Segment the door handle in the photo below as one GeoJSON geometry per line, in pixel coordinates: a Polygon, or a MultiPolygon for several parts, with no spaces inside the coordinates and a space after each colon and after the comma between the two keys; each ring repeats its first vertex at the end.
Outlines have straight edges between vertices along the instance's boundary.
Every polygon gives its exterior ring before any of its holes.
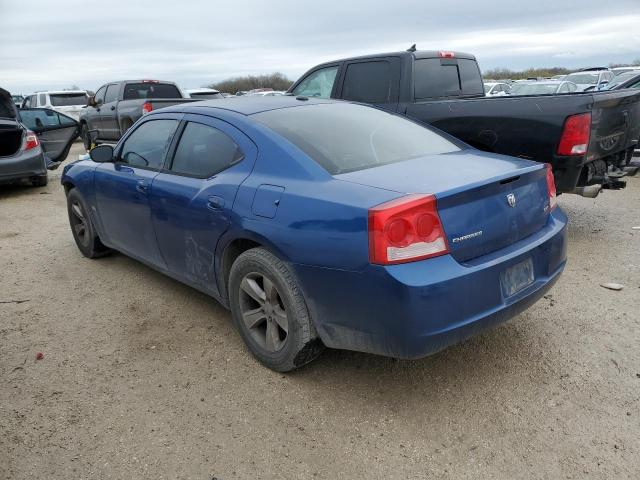
{"type": "Polygon", "coordinates": [[[223,208],[225,204],[225,202],[223,198],[216,196],[209,196],[208,199],[207,204],[207,208],[211,210],[219,210],[223,208]]]}
{"type": "Polygon", "coordinates": [[[115,106],[111,106],[111,108],[109,108],[113,111],[117,108],[115,106]]]}
{"type": "Polygon", "coordinates": [[[96,108],[96,111],[99,112],[100,112],[100,108],[96,108]]]}
{"type": "Polygon", "coordinates": [[[137,182],[136,186],[136,190],[141,193],[146,194],[148,190],[148,185],[145,180],[141,180],[137,182]]]}

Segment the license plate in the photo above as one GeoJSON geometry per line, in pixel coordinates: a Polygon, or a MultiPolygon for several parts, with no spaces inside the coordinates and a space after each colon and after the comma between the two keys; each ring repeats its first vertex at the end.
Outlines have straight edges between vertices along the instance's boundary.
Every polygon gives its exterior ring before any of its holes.
{"type": "Polygon", "coordinates": [[[530,285],[534,282],[534,272],[532,260],[530,258],[505,270],[501,275],[501,283],[504,295],[508,297],[520,291],[530,285]]]}

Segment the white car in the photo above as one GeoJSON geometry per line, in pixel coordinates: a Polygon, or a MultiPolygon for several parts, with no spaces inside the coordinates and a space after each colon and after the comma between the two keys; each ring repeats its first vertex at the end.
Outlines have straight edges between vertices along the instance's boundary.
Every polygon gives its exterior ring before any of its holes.
{"type": "Polygon", "coordinates": [[[485,82],[484,84],[485,96],[501,96],[508,95],[510,91],[510,85],[506,83],[500,82],[485,82]]]}
{"type": "Polygon", "coordinates": [[[216,99],[220,99],[225,97],[217,90],[209,88],[198,88],[196,89],[188,89],[184,90],[186,96],[191,98],[203,100],[216,99]]]}
{"type": "Polygon", "coordinates": [[[246,95],[249,96],[280,96],[285,94],[287,92],[283,91],[260,91],[258,92],[250,92],[246,95]]]}
{"type": "Polygon", "coordinates": [[[578,91],[587,91],[600,90],[606,87],[606,85],[614,78],[614,74],[611,70],[598,68],[596,69],[586,69],[568,74],[564,78],[565,81],[569,81],[574,83],[578,86],[578,91]]]}
{"type": "Polygon", "coordinates": [[[630,72],[634,72],[640,73],[640,66],[628,66],[624,67],[616,67],[611,69],[615,76],[617,76],[623,73],[630,72]]]}
{"type": "Polygon", "coordinates": [[[78,121],[80,113],[83,107],[87,106],[89,96],[86,90],[62,90],[58,91],[45,91],[37,92],[26,97],[23,101],[22,108],[48,108],[57,111],[78,121]]]}

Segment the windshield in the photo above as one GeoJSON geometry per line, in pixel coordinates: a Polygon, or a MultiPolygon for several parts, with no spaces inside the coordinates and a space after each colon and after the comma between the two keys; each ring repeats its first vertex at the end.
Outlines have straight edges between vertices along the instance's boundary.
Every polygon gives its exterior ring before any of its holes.
{"type": "Polygon", "coordinates": [[[153,83],[130,83],[125,86],[123,97],[124,100],[141,99],[169,99],[182,98],[182,95],[176,86],[171,84],[153,83]]]}
{"type": "Polygon", "coordinates": [[[459,146],[427,128],[398,116],[365,106],[346,103],[334,103],[272,110],[254,114],[253,117],[294,144],[331,174],[345,173],[430,155],[459,151],[459,146]]]}
{"type": "Polygon", "coordinates": [[[65,106],[82,106],[87,105],[88,96],[84,93],[67,93],[63,94],[51,94],[49,95],[52,106],[56,107],[65,106]]]}
{"type": "Polygon", "coordinates": [[[596,85],[598,81],[598,77],[599,77],[598,73],[574,73],[566,76],[565,79],[574,83],[579,84],[583,84],[596,85]]]}
{"type": "Polygon", "coordinates": [[[484,84],[484,89],[485,93],[488,93],[492,87],[494,85],[484,84]]]}
{"type": "Polygon", "coordinates": [[[15,103],[21,103],[24,99],[24,97],[20,95],[14,95],[13,94],[12,99],[15,103]]]}
{"type": "Polygon", "coordinates": [[[452,96],[477,95],[484,93],[481,75],[475,60],[465,59],[454,59],[428,58],[416,60],[414,66],[414,94],[416,100],[452,96]]]}
{"type": "Polygon", "coordinates": [[[559,88],[559,84],[532,83],[533,84],[517,84],[517,83],[512,86],[510,93],[512,95],[534,95],[555,94],[559,88]]]}

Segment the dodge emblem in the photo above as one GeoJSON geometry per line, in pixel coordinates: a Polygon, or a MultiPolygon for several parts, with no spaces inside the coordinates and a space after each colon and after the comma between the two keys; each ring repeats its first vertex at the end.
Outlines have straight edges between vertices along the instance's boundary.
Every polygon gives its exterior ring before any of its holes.
{"type": "Polygon", "coordinates": [[[509,206],[513,208],[516,204],[516,198],[514,194],[512,193],[511,193],[507,195],[507,201],[509,206]]]}

